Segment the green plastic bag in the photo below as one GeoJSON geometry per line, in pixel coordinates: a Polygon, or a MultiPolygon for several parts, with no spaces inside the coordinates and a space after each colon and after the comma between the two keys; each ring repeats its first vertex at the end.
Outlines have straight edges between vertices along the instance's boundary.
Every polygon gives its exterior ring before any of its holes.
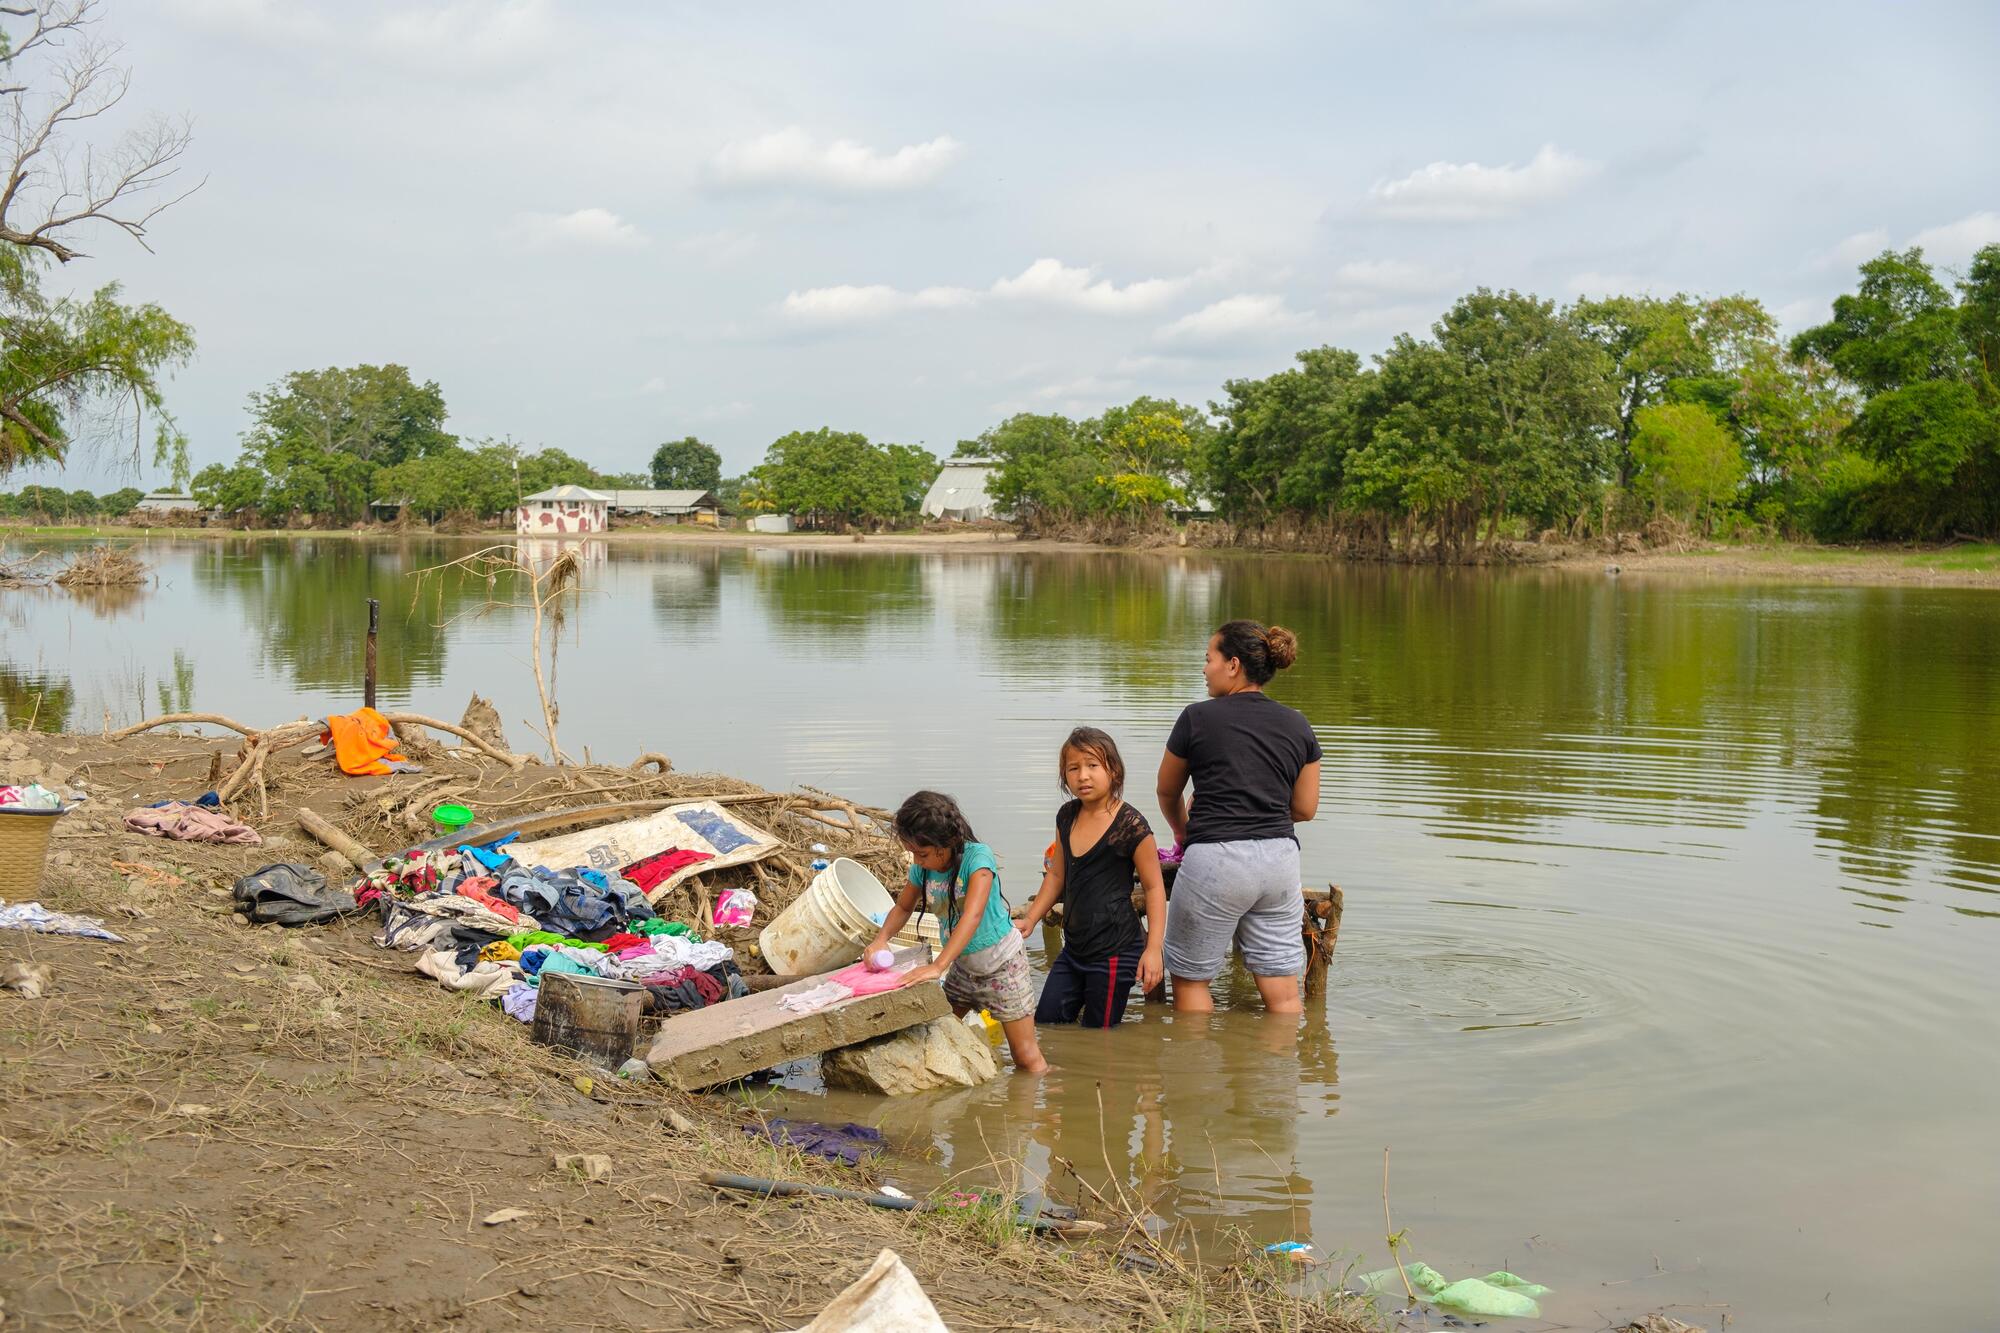
{"type": "Polygon", "coordinates": [[[1413,1262],[1405,1267],[1401,1275],[1394,1267],[1358,1276],[1356,1280],[1364,1290],[1374,1292],[1402,1292],[1405,1273],[1412,1289],[1426,1296],[1434,1295],[1448,1286],[1448,1280],[1427,1265],[1420,1262],[1413,1262]]]}
{"type": "Polygon", "coordinates": [[[1486,1275],[1482,1280],[1488,1285],[1514,1291],[1532,1299],[1538,1299],[1548,1294],[1552,1289],[1502,1270],[1486,1275]]]}
{"type": "Polygon", "coordinates": [[[1467,1278],[1451,1284],[1432,1294],[1430,1299],[1437,1305],[1471,1314],[1495,1317],[1536,1317],[1541,1313],[1537,1302],[1520,1292],[1492,1285],[1478,1278],[1467,1278]]]}

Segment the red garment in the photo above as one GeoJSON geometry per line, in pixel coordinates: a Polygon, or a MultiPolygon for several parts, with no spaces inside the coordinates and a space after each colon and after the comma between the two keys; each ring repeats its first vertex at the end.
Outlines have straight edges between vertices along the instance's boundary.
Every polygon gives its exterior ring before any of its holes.
{"type": "Polygon", "coordinates": [[[607,951],[615,954],[634,945],[647,944],[650,948],[650,943],[647,938],[627,932],[619,932],[607,938],[601,942],[607,951]]]}
{"type": "Polygon", "coordinates": [[[690,865],[713,858],[712,853],[684,849],[673,849],[645,858],[625,868],[622,874],[648,894],[661,883],[678,871],[690,865]]]}
{"type": "Polygon", "coordinates": [[[494,895],[491,890],[497,887],[498,881],[495,877],[469,877],[459,882],[454,891],[461,896],[474,900],[511,922],[518,923],[520,918],[519,909],[494,895]]]}

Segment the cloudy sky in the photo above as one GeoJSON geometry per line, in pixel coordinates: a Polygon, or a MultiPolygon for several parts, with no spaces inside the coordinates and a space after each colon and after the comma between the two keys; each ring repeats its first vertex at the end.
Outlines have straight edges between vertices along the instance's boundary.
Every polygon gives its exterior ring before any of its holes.
{"type": "MultiPolygon", "coordinates": [[[[235,457],[248,393],[294,369],[391,360],[441,384],[458,434],[559,446],[608,470],[639,470],[659,440],[698,433],[738,472],[784,431],[830,425],[941,452],[1016,410],[1091,412],[1144,391],[1207,402],[1226,377],[1269,373],[1320,341],[1375,352],[1474,285],[1511,286],[1561,299],[1613,290],[1750,292],[1795,328],[1817,317],[1872,252],[1917,242],[1946,265],[1999,236],[2000,8],[1989,1],[1712,3],[1707,0],[1424,0],[1279,4],[672,4],[635,0],[105,0],[105,33],[124,41],[134,106],[192,115],[201,191],[155,223],[151,256],[117,234],[93,235],[65,282],[116,281],[195,325],[201,352],[170,390],[199,465],[235,457]]],[[[113,472],[80,456],[62,484],[109,487],[113,472]]]]}

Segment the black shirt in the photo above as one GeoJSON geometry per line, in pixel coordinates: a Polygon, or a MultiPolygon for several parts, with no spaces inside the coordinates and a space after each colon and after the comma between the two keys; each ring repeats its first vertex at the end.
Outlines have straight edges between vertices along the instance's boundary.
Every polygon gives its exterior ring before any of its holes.
{"type": "Polygon", "coordinates": [[[1057,814],[1058,839],[1064,859],[1064,950],[1080,961],[1097,962],[1115,955],[1137,955],[1143,951],[1144,932],[1131,900],[1135,879],[1134,853],[1153,832],[1144,817],[1130,803],[1123,803],[1103,835],[1079,857],[1071,848],[1071,832],[1081,811],[1081,800],[1070,800],[1057,814]]]}
{"type": "Polygon", "coordinates": [[[1304,766],[1322,759],[1322,750],[1308,721],[1299,712],[1258,691],[1246,691],[1193,703],[1182,711],[1167,740],[1166,750],[1187,762],[1194,788],[1185,845],[1239,840],[1283,838],[1297,840],[1289,810],[1293,787],[1304,766]]]}

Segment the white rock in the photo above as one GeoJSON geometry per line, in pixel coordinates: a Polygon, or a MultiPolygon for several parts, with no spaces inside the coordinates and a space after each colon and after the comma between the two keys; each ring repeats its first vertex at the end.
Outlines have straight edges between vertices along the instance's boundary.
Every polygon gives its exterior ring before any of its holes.
{"type": "Polygon", "coordinates": [[[828,1086],[899,1095],[952,1086],[975,1087],[998,1076],[999,1070],[993,1051],[984,1038],[953,1018],[946,1017],[822,1055],[822,1072],[828,1086]]]}

